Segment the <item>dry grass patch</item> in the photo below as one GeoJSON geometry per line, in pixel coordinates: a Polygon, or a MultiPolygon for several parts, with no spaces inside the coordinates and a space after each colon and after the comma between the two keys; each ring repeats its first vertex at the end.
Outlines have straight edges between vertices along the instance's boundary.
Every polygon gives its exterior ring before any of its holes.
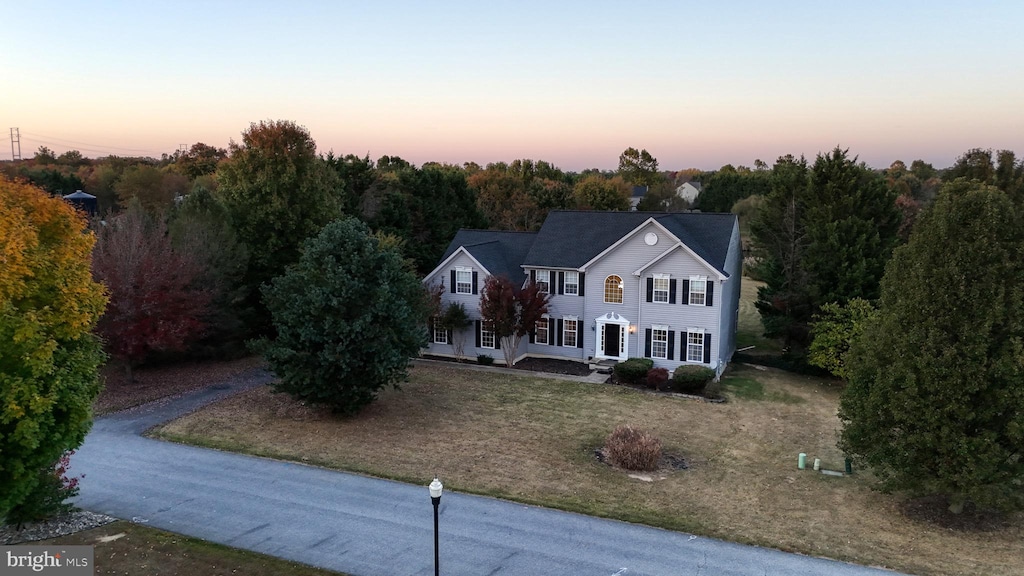
{"type": "Polygon", "coordinates": [[[425,484],[436,474],[451,488],[729,539],[924,574],[1019,574],[1024,561],[1024,518],[1013,516],[1001,530],[983,533],[952,531],[904,516],[897,499],[873,492],[862,473],[849,478],[832,478],[796,469],[797,453],[806,452],[829,468],[841,469],[843,459],[836,447],[838,389],[834,384],[778,371],[737,367],[728,376],[756,381],[765,399],[746,399],[729,392],[731,403],[713,404],[651,394],[626,388],[459,370],[458,366],[417,366],[401,392],[389,391],[358,417],[339,419],[263,388],[244,393],[165,426],[159,434],[170,439],[317,464],[425,484]],[[649,431],[661,440],[665,451],[685,458],[692,468],[667,474],[664,480],[647,484],[629,478],[627,473],[597,462],[594,452],[616,426],[626,423],[649,431]]]}
{"type": "Polygon", "coordinates": [[[224,546],[122,521],[67,536],[31,543],[33,545],[91,545],[95,547],[95,574],[165,576],[222,576],[242,574],[249,576],[327,576],[341,574],[256,553],[224,546]]]}

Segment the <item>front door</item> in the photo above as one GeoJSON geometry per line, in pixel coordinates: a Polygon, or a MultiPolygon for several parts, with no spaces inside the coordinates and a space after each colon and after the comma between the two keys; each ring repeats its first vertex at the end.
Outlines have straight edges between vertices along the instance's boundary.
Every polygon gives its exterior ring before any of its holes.
{"type": "Polygon", "coordinates": [[[605,339],[604,337],[604,348],[603,352],[604,356],[613,357],[618,357],[620,353],[619,347],[620,345],[620,336],[619,334],[620,326],[616,324],[607,323],[604,326],[605,339]]]}

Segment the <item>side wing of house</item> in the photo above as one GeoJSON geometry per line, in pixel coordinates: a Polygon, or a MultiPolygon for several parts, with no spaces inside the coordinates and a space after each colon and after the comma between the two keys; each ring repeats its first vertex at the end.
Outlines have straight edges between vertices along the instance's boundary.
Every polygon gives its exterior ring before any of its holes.
{"type": "Polygon", "coordinates": [[[500,343],[493,334],[482,330],[479,305],[481,291],[489,273],[468,251],[460,248],[426,277],[422,283],[429,288],[443,285],[441,296],[442,309],[452,303],[459,303],[463,305],[472,323],[464,330],[443,330],[432,321],[428,325],[428,343],[424,353],[444,357],[459,357],[458,350],[462,351],[461,356],[467,359],[475,359],[479,355],[488,355],[497,359],[501,358],[500,343]]]}
{"type": "Polygon", "coordinates": [[[731,359],[736,349],[736,339],[742,276],[742,262],[743,258],[738,221],[734,225],[729,245],[729,250],[725,265],[726,271],[729,275],[729,279],[722,284],[722,303],[720,320],[721,334],[721,342],[718,353],[719,365],[719,372],[731,359]]]}

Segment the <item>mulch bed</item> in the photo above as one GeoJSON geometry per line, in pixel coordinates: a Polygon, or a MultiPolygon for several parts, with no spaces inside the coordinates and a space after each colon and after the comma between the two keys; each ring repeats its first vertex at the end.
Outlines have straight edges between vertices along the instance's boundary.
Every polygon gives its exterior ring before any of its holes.
{"type": "MultiPolygon", "coordinates": [[[[572,361],[542,358],[526,358],[516,363],[513,368],[519,370],[581,376],[587,376],[592,373],[587,364],[572,361]]],[[[459,363],[456,359],[450,357],[429,355],[423,355],[422,358],[430,360],[459,363]]],[[[477,364],[474,360],[468,359],[460,363],[463,364],[477,364]]]]}

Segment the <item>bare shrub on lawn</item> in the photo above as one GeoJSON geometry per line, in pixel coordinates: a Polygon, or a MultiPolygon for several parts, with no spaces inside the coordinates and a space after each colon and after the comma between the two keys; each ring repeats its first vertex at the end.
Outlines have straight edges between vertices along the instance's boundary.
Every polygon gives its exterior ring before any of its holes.
{"type": "Polygon", "coordinates": [[[648,432],[628,425],[619,425],[607,438],[605,446],[605,452],[608,459],[612,464],[628,470],[639,471],[653,471],[657,468],[662,456],[662,446],[660,440],[648,432]]]}

